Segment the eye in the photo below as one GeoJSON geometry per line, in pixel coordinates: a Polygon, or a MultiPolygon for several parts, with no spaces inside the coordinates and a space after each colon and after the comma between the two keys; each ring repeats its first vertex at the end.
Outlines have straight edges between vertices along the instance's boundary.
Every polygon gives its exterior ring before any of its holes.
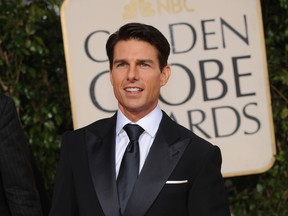
{"type": "Polygon", "coordinates": [[[142,68],[150,67],[150,64],[149,64],[145,62],[141,62],[140,65],[142,68]]]}
{"type": "Polygon", "coordinates": [[[123,68],[128,64],[124,62],[118,62],[117,64],[116,62],[116,67],[119,68],[123,68]]]}

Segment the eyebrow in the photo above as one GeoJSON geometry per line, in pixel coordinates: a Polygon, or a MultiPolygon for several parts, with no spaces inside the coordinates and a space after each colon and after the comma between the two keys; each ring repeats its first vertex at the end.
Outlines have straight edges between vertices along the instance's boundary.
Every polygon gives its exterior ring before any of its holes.
{"type": "Polygon", "coordinates": [[[151,59],[139,59],[135,62],[139,63],[144,62],[153,63],[155,62],[151,59]]]}
{"type": "MultiPolygon", "coordinates": [[[[151,59],[138,59],[137,58],[136,63],[140,63],[145,62],[153,63],[155,62],[151,59]]],[[[129,62],[125,59],[117,59],[113,61],[113,64],[121,63],[125,62],[129,62]]]]}

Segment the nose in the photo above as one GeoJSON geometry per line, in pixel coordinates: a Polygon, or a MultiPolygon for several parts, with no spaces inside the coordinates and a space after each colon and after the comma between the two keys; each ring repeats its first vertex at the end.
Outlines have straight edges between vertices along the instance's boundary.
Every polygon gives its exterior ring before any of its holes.
{"type": "Polygon", "coordinates": [[[130,66],[127,73],[127,79],[131,81],[134,81],[139,79],[139,72],[136,66],[132,65],[130,65],[130,66]]]}

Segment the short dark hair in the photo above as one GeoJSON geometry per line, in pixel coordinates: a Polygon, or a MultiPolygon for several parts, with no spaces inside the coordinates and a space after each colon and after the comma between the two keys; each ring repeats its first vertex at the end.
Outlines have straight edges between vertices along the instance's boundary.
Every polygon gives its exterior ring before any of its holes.
{"type": "Polygon", "coordinates": [[[161,71],[168,63],[167,63],[170,52],[170,46],[167,40],[163,34],[159,30],[152,26],[140,23],[129,23],[122,26],[119,30],[112,34],[110,36],[107,41],[106,46],[106,52],[109,60],[110,70],[111,70],[113,66],[114,50],[116,44],[120,41],[126,41],[131,39],[135,39],[140,41],[144,41],[149,43],[157,49],[158,53],[158,58],[161,71]]]}

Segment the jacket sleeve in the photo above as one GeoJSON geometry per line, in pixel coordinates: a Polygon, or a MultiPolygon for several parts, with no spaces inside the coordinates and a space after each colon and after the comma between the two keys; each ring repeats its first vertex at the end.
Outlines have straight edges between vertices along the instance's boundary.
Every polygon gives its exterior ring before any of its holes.
{"type": "Polygon", "coordinates": [[[56,175],[51,210],[49,216],[74,216],[78,215],[78,210],[75,193],[75,190],[73,182],[73,176],[70,159],[69,158],[69,144],[66,138],[70,132],[66,132],[63,136],[62,140],[61,151],[60,159],[56,175]]]}
{"type": "Polygon", "coordinates": [[[198,173],[192,188],[190,189],[189,194],[189,215],[206,216],[211,216],[209,215],[218,216],[230,216],[229,206],[221,172],[221,165],[222,161],[221,154],[219,147],[213,145],[212,150],[206,152],[206,156],[204,161],[202,161],[201,167],[198,173]]]}
{"type": "Polygon", "coordinates": [[[12,99],[2,95],[0,105],[0,164],[1,178],[3,190],[12,216],[41,216],[42,214],[41,205],[39,195],[35,185],[34,174],[31,166],[30,155],[26,138],[22,129],[15,106],[12,99]]]}

